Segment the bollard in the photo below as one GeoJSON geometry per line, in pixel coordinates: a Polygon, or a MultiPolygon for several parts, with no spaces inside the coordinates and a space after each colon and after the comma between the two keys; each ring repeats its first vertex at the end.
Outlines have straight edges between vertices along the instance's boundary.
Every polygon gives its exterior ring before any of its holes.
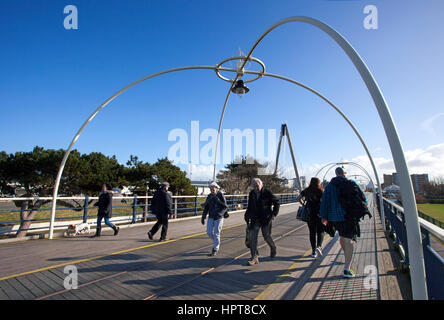
{"type": "Polygon", "coordinates": [[[85,196],[84,205],[84,210],[83,219],[83,223],[87,223],[88,209],[88,205],[89,199],[88,195],[85,196]]]}

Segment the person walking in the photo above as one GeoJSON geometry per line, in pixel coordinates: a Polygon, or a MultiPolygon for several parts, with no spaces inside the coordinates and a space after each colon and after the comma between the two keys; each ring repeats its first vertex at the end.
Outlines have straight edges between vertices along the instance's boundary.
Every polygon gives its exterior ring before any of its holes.
{"type": "Polygon", "coordinates": [[[277,197],[268,189],[263,186],[263,182],[258,178],[253,178],[251,185],[252,189],[249,194],[247,210],[244,215],[244,218],[249,228],[250,238],[250,246],[251,258],[247,264],[251,266],[259,263],[259,260],[257,246],[259,230],[260,228],[264,239],[271,249],[270,253],[270,257],[273,258],[276,256],[276,246],[271,236],[272,225],[272,221],[278,214],[280,205],[277,197]]]}
{"type": "Polygon", "coordinates": [[[210,254],[210,256],[214,256],[218,253],[220,246],[220,236],[224,220],[227,215],[227,210],[228,208],[226,200],[221,191],[219,185],[215,182],[210,183],[210,193],[207,198],[204,204],[204,209],[201,220],[202,225],[205,225],[205,220],[208,213],[209,213],[209,216],[207,224],[207,233],[209,237],[213,242],[214,245],[210,254]]]}
{"type": "Polygon", "coordinates": [[[172,212],[172,197],[168,191],[169,187],[169,182],[163,182],[158,190],[154,194],[151,204],[151,209],[157,220],[156,224],[152,228],[147,234],[149,239],[153,241],[153,237],[159,229],[161,225],[162,227],[161,235],[159,241],[165,241],[169,239],[166,239],[168,227],[168,219],[172,212]]]}
{"type": "Polygon", "coordinates": [[[324,236],[324,226],[321,221],[320,212],[321,200],[323,192],[321,185],[320,179],[313,177],[310,182],[310,184],[307,188],[302,191],[297,200],[310,211],[309,219],[307,222],[309,230],[309,235],[310,243],[312,248],[312,252],[311,257],[315,259],[318,255],[322,257],[322,244],[324,236]]]}
{"type": "Polygon", "coordinates": [[[93,237],[101,237],[101,223],[104,218],[105,224],[112,228],[115,236],[118,234],[120,228],[111,223],[110,220],[112,216],[112,200],[113,196],[112,192],[112,188],[109,184],[105,184],[102,186],[102,190],[99,195],[99,199],[96,205],[98,205],[98,211],[97,222],[96,233],[93,237]]]}
{"type": "MultiPolygon", "coordinates": [[[[321,199],[320,215],[324,226],[331,224],[333,228],[339,232],[340,240],[340,244],[345,256],[344,271],[343,276],[346,278],[350,278],[355,277],[355,273],[351,268],[353,253],[353,242],[356,242],[358,236],[360,236],[359,225],[358,221],[346,218],[347,214],[340,202],[339,193],[342,184],[347,183],[348,179],[345,177],[346,173],[340,166],[335,169],[336,178],[335,176],[326,187],[321,199]]],[[[367,203],[367,200],[361,189],[361,196],[367,203]]],[[[350,181],[357,185],[353,180],[350,181]]],[[[358,188],[360,190],[359,185],[358,188]]]]}

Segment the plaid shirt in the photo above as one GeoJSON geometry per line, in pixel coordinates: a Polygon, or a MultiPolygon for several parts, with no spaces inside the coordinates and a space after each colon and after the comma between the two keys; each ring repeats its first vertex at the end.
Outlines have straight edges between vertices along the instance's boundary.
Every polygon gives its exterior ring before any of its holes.
{"type": "Polygon", "coordinates": [[[335,185],[329,183],[326,187],[322,196],[321,202],[320,213],[321,218],[330,221],[334,222],[338,222],[345,221],[344,217],[346,213],[339,202],[338,197],[338,191],[335,185]]]}
{"type": "MultiPolygon", "coordinates": [[[[330,221],[334,222],[338,222],[345,221],[345,216],[346,212],[342,207],[339,201],[338,189],[333,183],[329,183],[326,187],[322,196],[321,203],[320,214],[321,218],[330,221]]],[[[359,186],[353,179],[352,181],[357,185],[359,186]]],[[[364,200],[367,202],[367,199],[364,200]]]]}

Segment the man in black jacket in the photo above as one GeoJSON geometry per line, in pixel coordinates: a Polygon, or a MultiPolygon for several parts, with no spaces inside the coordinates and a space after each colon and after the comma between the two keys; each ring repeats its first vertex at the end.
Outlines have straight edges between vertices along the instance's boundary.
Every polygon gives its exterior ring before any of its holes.
{"type": "Polygon", "coordinates": [[[96,233],[93,237],[101,237],[101,224],[103,218],[107,226],[111,227],[114,231],[114,235],[118,234],[120,228],[115,226],[110,220],[112,216],[112,207],[113,197],[112,188],[110,184],[105,184],[102,186],[102,190],[99,195],[99,199],[95,206],[98,206],[98,211],[97,222],[96,233]]]}
{"type": "Polygon", "coordinates": [[[153,240],[154,235],[158,230],[162,226],[161,236],[159,241],[164,241],[169,239],[166,238],[168,226],[168,218],[172,213],[172,199],[171,195],[167,192],[169,187],[169,182],[163,182],[160,189],[157,190],[152,198],[151,207],[153,213],[157,218],[158,221],[156,223],[148,233],[149,240],[153,240]]]}
{"type": "Polygon", "coordinates": [[[262,181],[258,178],[254,178],[251,185],[253,189],[249,194],[248,202],[248,206],[244,216],[244,218],[250,230],[250,242],[251,260],[248,261],[248,265],[252,266],[259,263],[257,247],[259,229],[261,229],[264,239],[270,247],[271,251],[270,256],[273,259],[276,255],[276,246],[271,236],[272,220],[278,215],[280,204],[276,196],[269,190],[263,187],[262,181]]]}

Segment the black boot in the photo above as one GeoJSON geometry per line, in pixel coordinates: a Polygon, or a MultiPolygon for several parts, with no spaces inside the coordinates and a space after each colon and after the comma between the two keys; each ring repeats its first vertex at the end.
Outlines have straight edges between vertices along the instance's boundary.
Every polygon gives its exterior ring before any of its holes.
{"type": "Polygon", "coordinates": [[[92,235],[92,238],[99,237],[100,237],[101,233],[101,229],[96,229],[96,233],[93,237],[92,235]]]}
{"type": "Polygon", "coordinates": [[[116,236],[118,233],[120,229],[119,227],[114,226],[113,228],[114,232],[114,236],[116,236]]]}

